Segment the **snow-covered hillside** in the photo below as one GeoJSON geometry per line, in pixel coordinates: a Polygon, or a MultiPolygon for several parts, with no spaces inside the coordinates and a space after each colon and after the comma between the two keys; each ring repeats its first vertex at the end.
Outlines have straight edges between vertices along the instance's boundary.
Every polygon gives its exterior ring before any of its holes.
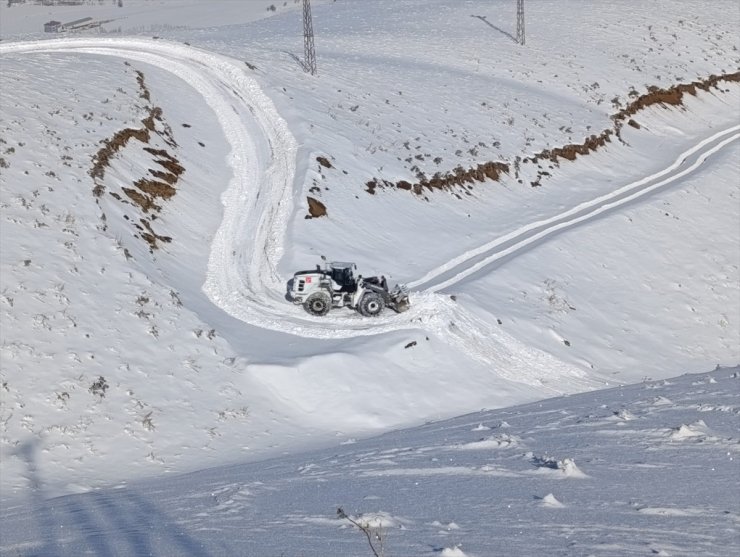
{"type": "Polygon", "coordinates": [[[501,410],[483,411],[363,441],[346,440],[341,446],[278,459],[145,482],[122,483],[112,488],[42,501],[45,494],[30,446],[25,452],[30,480],[39,482],[36,503],[3,508],[3,555],[132,555],[364,557],[373,555],[365,535],[348,520],[368,527],[376,550],[387,556],[485,557],[494,555],[727,556],[740,551],[740,513],[736,491],[740,452],[740,368],[733,368],[561,398],[501,410]],[[340,507],[350,519],[337,516],[340,507]]]}
{"type": "MultiPolygon", "coordinates": [[[[403,427],[560,396],[737,365],[740,360],[740,81],[736,3],[617,1],[584,8],[581,1],[527,3],[527,45],[514,43],[515,1],[345,0],[312,2],[319,75],[302,71],[301,3],[223,0],[127,0],[74,6],[0,5],[0,341],[1,345],[0,498],[13,506],[2,521],[42,498],[204,468],[294,455],[403,427]],[[341,308],[317,319],[285,300],[286,285],[295,270],[314,267],[320,256],[356,261],[362,275],[382,274],[412,287],[411,311],[370,319],[341,308]],[[54,35],[40,32],[45,20],[116,19],[92,31],[54,35]]],[[[485,556],[497,546],[484,544],[472,554],[485,556]]],[[[117,549],[100,546],[92,552],[118,554],[117,549]]],[[[737,396],[729,381],[724,396],[737,396]]]]}

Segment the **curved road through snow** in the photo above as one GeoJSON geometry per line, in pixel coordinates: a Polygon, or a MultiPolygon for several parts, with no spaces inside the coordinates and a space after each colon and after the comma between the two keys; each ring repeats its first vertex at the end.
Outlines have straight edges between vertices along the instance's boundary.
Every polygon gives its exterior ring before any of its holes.
{"type": "Polygon", "coordinates": [[[482,362],[508,365],[501,375],[521,382],[520,369],[545,366],[551,375],[584,376],[581,371],[529,347],[469,313],[445,297],[435,293],[469,278],[472,274],[511,258],[552,236],[671,185],[703,164],[709,156],[740,137],[740,125],[724,130],[686,151],[669,168],[547,219],[530,224],[443,264],[408,286],[414,288],[412,309],[401,315],[390,314],[370,321],[354,314],[339,314],[315,319],[284,301],[285,278],[278,275],[274,266],[283,254],[285,233],[293,210],[293,190],[297,145],[285,121],[240,61],[178,43],[131,38],[83,38],[0,44],[0,54],[77,53],[114,56],[150,64],[171,72],[196,89],[215,113],[231,147],[227,161],[234,175],[222,197],[224,216],[212,242],[208,270],[203,289],[214,304],[236,318],[260,327],[313,338],[344,338],[419,327],[435,332],[482,362]]]}

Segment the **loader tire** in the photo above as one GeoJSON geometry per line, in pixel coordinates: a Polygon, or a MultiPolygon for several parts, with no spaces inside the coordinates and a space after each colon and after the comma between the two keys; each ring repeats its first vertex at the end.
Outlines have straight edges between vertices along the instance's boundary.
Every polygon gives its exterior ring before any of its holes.
{"type": "Polygon", "coordinates": [[[362,298],[358,306],[359,312],[363,315],[369,317],[374,317],[381,314],[385,306],[385,300],[380,294],[373,292],[367,292],[362,298]]]}
{"type": "Polygon", "coordinates": [[[319,291],[320,292],[315,292],[308,296],[303,305],[305,311],[312,315],[319,316],[324,316],[330,311],[332,303],[331,297],[327,292],[319,291]]]}

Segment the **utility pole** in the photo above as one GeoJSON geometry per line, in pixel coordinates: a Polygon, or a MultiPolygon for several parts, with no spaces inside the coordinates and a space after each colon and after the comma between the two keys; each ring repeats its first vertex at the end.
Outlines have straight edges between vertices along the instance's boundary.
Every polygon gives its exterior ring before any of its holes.
{"type": "Polygon", "coordinates": [[[317,70],[316,63],[316,56],[315,51],[310,0],[303,0],[303,16],[304,38],[304,70],[311,73],[311,75],[316,75],[317,70]]]}
{"type": "Polygon", "coordinates": [[[521,45],[525,45],[525,32],[524,9],[524,0],[517,0],[517,43],[521,45]]]}

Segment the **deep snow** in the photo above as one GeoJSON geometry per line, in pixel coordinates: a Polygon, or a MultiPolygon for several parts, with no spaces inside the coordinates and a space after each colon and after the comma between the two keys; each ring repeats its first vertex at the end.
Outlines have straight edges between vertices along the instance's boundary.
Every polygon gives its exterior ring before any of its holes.
{"type": "MultiPolygon", "coordinates": [[[[365,537],[345,519],[337,518],[337,507],[373,532],[381,536],[386,555],[442,555],[472,557],[499,555],[733,555],[740,549],[740,515],[736,491],[740,446],[737,435],[740,429],[740,367],[553,399],[507,409],[478,412],[362,441],[349,440],[333,448],[265,461],[130,484],[42,501],[45,491],[40,484],[37,505],[11,505],[2,509],[3,555],[236,555],[328,557],[362,557],[372,555],[365,537]]],[[[34,447],[28,446],[24,452],[32,479],[34,470],[34,447]]]]}

